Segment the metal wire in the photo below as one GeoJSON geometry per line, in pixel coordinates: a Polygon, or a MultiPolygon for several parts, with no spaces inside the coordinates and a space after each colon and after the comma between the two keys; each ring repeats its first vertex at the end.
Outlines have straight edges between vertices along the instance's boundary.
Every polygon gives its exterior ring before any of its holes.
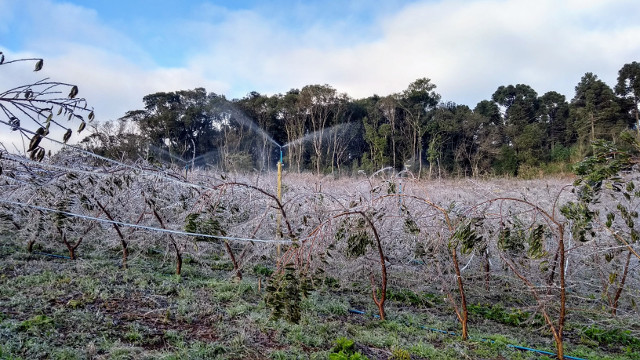
{"type": "MultiPolygon", "coordinates": [[[[192,233],[183,231],[159,228],[148,226],[128,223],[100,218],[65,211],[34,205],[5,200],[0,200],[0,203],[3,203],[23,207],[27,207],[43,211],[63,214],[68,216],[80,218],[111,224],[159,232],[195,237],[202,237],[223,240],[268,243],[279,244],[292,244],[293,240],[257,239],[244,238],[204,234],[192,233]]],[[[307,239],[300,239],[301,242],[307,239]]]]}
{"type": "MultiPolygon", "coordinates": [[[[115,164],[137,171],[153,176],[159,177],[179,184],[191,187],[204,189],[205,190],[215,190],[206,186],[191,183],[164,175],[157,171],[155,172],[150,171],[137,167],[120,162],[116,160],[99,155],[83,149],[54,139],[47,136],[42,136],[43,139],[46,139],[52,142],[77,151],[90,156],[110,163],[115,164]]],[[[0,122],[15,129],[19,129],[30,134],[35,134],[35,132],[25,128],[17,126],[14,126],[5,121],[0,120],[0,122]]]]}

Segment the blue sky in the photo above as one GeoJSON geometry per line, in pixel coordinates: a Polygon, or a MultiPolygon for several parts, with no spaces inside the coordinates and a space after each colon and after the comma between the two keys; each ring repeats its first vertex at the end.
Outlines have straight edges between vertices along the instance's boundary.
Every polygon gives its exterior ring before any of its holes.
{"type": "Polygon", "coordinates": [[[267,94],[281,93],[310,84],[328,84],[355,98],[401,92],[413,80],[424,77],[432,79],[443,99],[471,106],[489,97],[501,85],[525,83],[541,94],[554,89],[571,99],[575,86],[585,72],[593,72],[610,85],[614,85],[618,70],[626,63],[640,60],[640,22],[634,14],[640,14],[640,0],[436,0],[340,1],[336,0],[286,1],[196,1],[140,0],[118,1],[0,0],[0,49],[8,59],[29,56],[45,58],[45,68],[38,74],[20,64],[0,70],[0,86],[36,81],[43,77],[77,84],[83,96],[95,107],[97,120],[117,119],[129,110],[142,108],[142,96],[155,92],[205,87],[209,91],[239,99],[252,90],[267,94]]]}
{"type": "MultiPolygon", "coordinates": [[[[189,56],[212,41],[193,29],[198,25],[215,27],[234,17],[244,13],[249,17],[257,14],[272,26],[294,33],[314,28],[331,28],[343,30],[343,37],[332,39],[344,47],[365,40],[371,40],[375,33],[374,21],[387,9],[404,5],[410,1],[381,1],[377,2],[355,1],[351,2],[339,1],[219,1],[211,2],[152,0],[128,1],[91,1],[68,1],[74,5],[90,9],[96,13],[98,21],[109,27],[123,32],[146,52],[160,66],[182,66],[189,56]]],[[[215,35],[220,36],[229,35],[216,30],[215,35]]],[[[236,31],[244,31],[240,26],[236,31]]]]}

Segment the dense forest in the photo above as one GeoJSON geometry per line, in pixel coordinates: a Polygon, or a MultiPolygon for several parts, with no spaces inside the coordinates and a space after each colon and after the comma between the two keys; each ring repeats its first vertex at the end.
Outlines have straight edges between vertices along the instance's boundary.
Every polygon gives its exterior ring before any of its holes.
{"type": "Polygon", "coordinates": [[[179,166],[215,166],[226,170],[247,171],[272,169],[282,153],[286,169],[297,172],[310,171],[319,174],[349,175],[359,171],[371,172],[389,166],[399,170],[408,169],[424,177],[503,175],[527,177],[566,171],[572,162],[589,154],[591,141],[598,139],[617,141],[622,131],[633,129],[639,131],[640,63],[632,62],[621,67],[616,85],[612,88],[592,73],[586,73],[577,84],[572,100],[553,90],[541,95],[526,84],[499,86],[489,99],[481,101],[473,107],[444,101],[429,78],[416,79],[402,92],[384,96],[375,95],[362,99],[354,99],[328,85],[310,85],[270,97],[253,91],[241,99],[228,100],[224,95],[209,93],[203,88],[150,94],[144,97],[144,109],[128,111],[122,118],[97,125],[93,133],[81,142],[87,149],[112,158],[139,159],[170,161],[179,166]]]}

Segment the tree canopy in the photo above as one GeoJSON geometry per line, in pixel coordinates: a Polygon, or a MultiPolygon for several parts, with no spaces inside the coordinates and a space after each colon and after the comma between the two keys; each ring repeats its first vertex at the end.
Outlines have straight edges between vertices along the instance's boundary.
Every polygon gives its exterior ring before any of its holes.
{"type": "Polygon", "coordinates": [[[408,169],[419,176],[529,175],[547,171],[569,170],[569,163],[588,154],[591,142],[597,139],[616,141],[623,130],[634,129],[639,132],[640,64],[635,62],[622,66],[614,89],[589,71],[581,78],[570,101],[562,94],[552,91],[539,95],[531,86],[524,84],[499,86],[489,99],[481,101],[473,107],[443,101],[433,82],[425,77],[411,82],[404,91],[384,96],[373,95],[362,99],[354,99],[328,85],[313,84],[281,94],[265,95],[254,91],[241,99],[228,100],[222,95],[207,92],[204,88],[150,94],[144,97],[144,109],[130,111],[120,120],[121,126],[111,126],[103,131],[121,129],[119,139],[128,139],[127,144],[116,144],[94,134],[88,145],[97,151],[106,147],[123,147],[116,153],[135,158],[144,152],[131,150],[132,145],[154,150],[145,152],[157,156],[159,152],[184,165],[212,165],[239,170],[266,170],[274,166],[282,152],[289,171],[311,171],[318,174],[350,174],[363,170],[368,173],[390,166],[398,170],[408,169]]]}

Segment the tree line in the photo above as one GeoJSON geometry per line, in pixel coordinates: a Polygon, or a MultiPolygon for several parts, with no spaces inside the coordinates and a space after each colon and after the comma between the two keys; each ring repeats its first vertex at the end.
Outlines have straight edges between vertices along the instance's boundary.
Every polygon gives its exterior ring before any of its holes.
{"type": "Polygon", "coordinates": [[[592,73],[586,73],[577,84],[571,100],[554,90],[540,95],[527,84],[499,86],[489,99],[480,101],[475,107],[442,101],[434,83],[428,78],[417,79],[401,92],[385,96],[374,95],[361,99],[354,99],[328,85],[311,85],[270,96],[251,91],[245,98],[228,100],[224,95],[207,92],[204,88],[149,94],[143,98],[144,109],[128,111],[122,118],[95,126],[93,134],[81,141],[85,147],[100,154],[117,158],[163,160],[186,166],[217,166],[225,170],[260,171],[273,168],[281,153],[289,171],[311,171],[318,174],[351,174],[358,171],[372,172],[385,167],[392,167],[397,170],[407,169],[425,177],[498,175],[523,176],[533,173],[566,171],[569,164],[589,154],[591,141],[601,139],[618,142],[621,132],[631,129],[639,131],[640,63],[632,61],[620,69],[616,85],[612,88],[592,73]]]}

